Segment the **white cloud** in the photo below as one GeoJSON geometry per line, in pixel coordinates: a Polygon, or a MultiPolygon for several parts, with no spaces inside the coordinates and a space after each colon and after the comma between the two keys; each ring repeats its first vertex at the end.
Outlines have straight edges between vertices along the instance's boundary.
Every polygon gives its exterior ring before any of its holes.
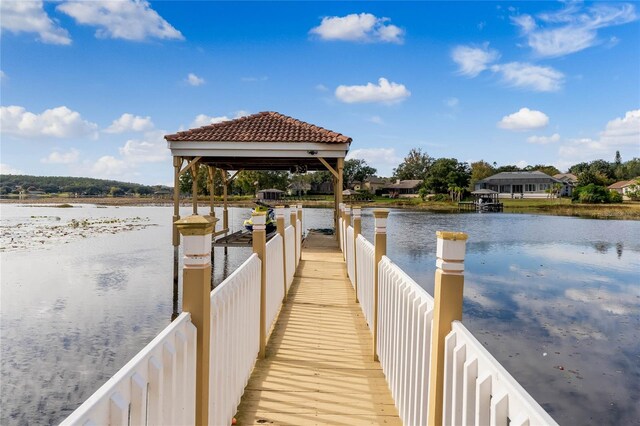
{"type": "Polygon", "coordinates": [[[335,93],[336,98],[341,101],[347,103],[365,103],[378,102],[390,104],[400,102],[411,95],[410,91],[402,84],[390,82],[385,78],[380,78],[377,85],[369,82],[367,85],[360,86],[356,85],[352,86],[341,85],[336,88],[335,93]]]}
{"type": "Polygon", "coordinates": [[[562,56],[580,51],[600,43],[598,36],[598,29],[625,24],[638,19],[635,8],[632,4],[613,5],[609,4],[598,4],[582,10],[582,6],[574,2],[569,2],[565,8],[557,12],[538,15],[538,19],[545,25],[538,25],[533,17],[529,15],[522,15],[511,18],[513,23],[519,27],[523,36],[527,37],[528,45],[539,55],[543,57],[553,57],[562,56]]]}
{"type": "Polygon", "coordinates": [[[149,116],[145,117],[137,116],[125,112],[122,116],[115,120],[113,122],[108,128],[104,130],[107,133],[139,132],[153,129],[154,125],[149,116]]]}
{"type": "Polygon", "coordinates": [[[165,39],[184,39],[183,35],[166,21],[155,11],[150,6],[147,0],[96,1],[68,1],[58,6],[56,9],[72,17],[80,24],[98,27],[95,35],[99,38],[105,38],[122,39],[134,41],[141,41],[152,38],[165,39]]]}
{"type": "Polygon", "coordinates": [[[193,128],[205,126],[235,119],[250,115],[250,112],[245,110],[238,110],[233,114],[233,118],[226,115],[220,116],[210,116],[205,114],[201,114],[197,115],[191,124],[189,128],[193,128]]]}
{"type": "Polygon", "coordinates": [[[116,178],[123,175],[131,169],[128,166],[125,161],[117,159],[112,156],[103,156],[96,161],[90,169],[92,176],[103,178],[116,178]]]}
{"type": "Polygon", "coordinates": [[[123,160],[129,164],[149,163],[160,162],[171,159],[170,152],[163,137],[164,131],[146,132],[144,139],[133,139],[127,140],[125,144],[119,151],[123,160]]]}
{"type": "Polygon", "coordinates": [[[535,144],[546,144],[558,142],[560,139],[560,135],[557,133],[555,133],[550,136],[531,136],[527,138],[527,142],[535,144]]]}
{"type": "Polygon", "coordinates": [[[204,79],[190,72],[185,80],[189,85],[194,86],[199,86],[205,83],[204,79]]]}
{"type": "Polygon", "coordinates": [[[0,174],[9,175],[20,175],[24,174],[23,171],[14,168],[9,165],[4,163],[0,163],[0,174]]]}
{"type": "Polygon", "coordinates": [[[604,130],[600,132],[598,138],[587,138],[568,139],[566,143],[559,147],[557,167],[564,168],[581,161],[590,161],[599,158],[612,158],[616,150],[620,150],[623,156],[625,156],[624,150],[629,149],[629,156],[637,156],[638,150],[638,146],[640,146],[640,109],[627,111],[623,117],[616,118],[608,122],[604,130]]]}
{"type": "Polygon", "coordinates": [[[364,148],[360,149],[350,150],[346,158],[351,159],[356,158],[365,160],[367,164],[377,169],[377,175],[382,176],[391,176],[393,170],[403,159],[397,155],[394,148],[364,148]]]}
{"type": "Polygon", "coordinates": [[[501,121],[497,123],[498,127],[503,129],[517,131],[527,131],[542,128],[547,126],[549,121],[549,117],[541,111],[531,110],[528,108],[521,108],[519,111],[503,117],[501,121]]]}
{"type": "Polygon", "coordinates": [[[3,31],[7,31],[18,34],[21,33],[35,33],[39,35],[39,40],[44,43],[51,44],[68,45],[72,42],[67,31],[51,19],[44,9],[42,1],[19,1],[5,0],[0,2],[0,27],[3,31]]]}
{"type": "Polygon", "coordinates": [[[455,97],[449,97],[444,100],[444,104],[448,107],[450,108],[454,108],[459,105],[459,99],[455,97]]]}
{"type": "Polygon", "coordinates": [[[64,152],[54,151],[50,153],[47,157],[41,159],[40,162],[46,164],[70,164],[75,163],[78,161],[80,153],[77,149],[72,148],[71,150],[65,153],[64,152]]]}
{"type": "Polygon", "coordinates": [[[227,115],[218,117],[214,116],[209,116],[205,114],[198,114],[193,121],[190,126],[192,128],[205,126],[211,124],[219,123],[225,121],[232,120],[227,115]]]}
{"type": "Polygon", "coordinates": [[[492,71],[501,74],[503,82],[508,85],[514,87],[519,87],[542,92],[549,92],[561,90],[564,79],[564,74],[550,67],[539,66],[526,63],[512,62],[504,64],[498,64],[491,67],[492,71]]]}
{"type": "Polygon", "coordinates": [[[600,135],[600,142],[609,145],[635,145],[636,147],[640,146],[640,109],[639,109],[626,112],[625,116],[621,118],[616,118],[608,122],[605,129],[600,135]]]}
{"type": "Polygon", "coordinates": [[[489,67],[489,65],[499,59],[500,55],[498,51],[489,48],[489,43],[484,43],[481,47],[477,47],[461,45],[455,47],[452,51],[451,56],[454,62],[458,64],[459,68],[458,73],[465,76],[474,77],[489,67]]]}
{"type": "Polygon", "coordinates": [[[310,30],[310,33],[316,35],[325,40],[338,40],[368,42],[380,42],[403,43],[404,30],[394,25],[388,23],[389,18],[380,18],[368,13],[363,13],[359,14],[352,14],[342,17],[335,16],[323,18],[320,25],[310,30]]]}
{"type": "Polygon", "coordinates": [[[384,124],[384,122],[382,118],[379,116],[375,115],[368,118],[367,121],[375,124],[382,125],[384,124]]]}
{"type": "Polygon", "coordinates": [[[0,71],[0,80],[4,80],[4,79],[8,78],[5,72],[1,70],[0,71]]]}
{"type": "Polygon", "coordinates": [[[330,90],[325,85],[321,84],[317,84],[315,87],[315,89],[319,91],[323,91],[324,92],[330,90]]]}
{"type": "Polygon", "coordinates": [[[80,113],[71,110],[65,106],[49,109],[40,114],[34,114],[19,106],[10,106],[6,107],[2,106],[0,109],[0,126],[3,133],[13,136],[24,138],[53,137],[60,138],[73,138],[87,136],[96,137],[98,125],[82,119],[80,113]]]}
{"type": "Polygon", "coordinates": [[[525,168],[528,164],[528,162],[524,160],[521,160],[515,163],[515,165],[521,169],[525,168]]]}

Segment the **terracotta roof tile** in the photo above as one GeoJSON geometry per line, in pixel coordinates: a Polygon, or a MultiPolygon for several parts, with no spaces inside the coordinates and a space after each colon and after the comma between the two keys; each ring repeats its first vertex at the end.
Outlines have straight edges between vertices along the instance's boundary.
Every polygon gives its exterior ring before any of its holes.
{"type": "Polygon", "coordinates": [[[248,116],[164,136],[167,141],[208,141],[231,142],[310,142],[333,143],[350,143],[352,139],[344,135],[275,112],[262,112],[248,116]]]}

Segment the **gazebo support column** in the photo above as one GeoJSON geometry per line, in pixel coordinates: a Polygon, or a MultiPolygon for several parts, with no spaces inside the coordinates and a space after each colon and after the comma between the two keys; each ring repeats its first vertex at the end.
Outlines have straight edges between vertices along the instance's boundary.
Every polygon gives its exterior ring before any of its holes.
{"type": "MultiPolygon", "coordinates": [[[[215,218],[215,212],[214,208],[215,200],[215,178],[216,168],[212,166],[208,166],[208,178],[210,198],[210,216],[215,218]]],[[[214,233],[215,235],[215,228],[214,233]]]]}
{"type": "Polygon", "coordinates": [[[197,161],[192,164],[190,171],[192,176],[192,214],[197,216],[198,212],[198,201],[197,196],[198,184],[197,180],[198,176],[198,163],[197,161]]]}
{"type": "Polygon", "coordinates": [[[180,184],[179,179],[180,175],[180,171],[183,161],[183,157],[173,157],[174,173],[174,182],[173,205],[174,209],[173,213],[172,230],[172,243],[174,248],[173,259],[173,310],[171,320],[173,321],[178,315],[178,293],[179,271],[179,256],[180,234],[176,223],[180,218],[179,212],[180,194],[180,184]]]}
{"type": "MultiPolygon", "coordinates": [[[[343,201],[343,197],[342,193],[343,189],[343,176],[344,162],[344,158],[337,158],[337,174],[338,172],[337,180],[337,184],[335,189],[336,199],[336,206],[339,206],[343,201]]],[[[336,207],[337,218],[339,213],[336,207]]],[[[339,227],[337,227],[337,233],[339,234],[339,227]]],[[[338,235],[338,238],[341,238],[342,235],[338,235]]]]}

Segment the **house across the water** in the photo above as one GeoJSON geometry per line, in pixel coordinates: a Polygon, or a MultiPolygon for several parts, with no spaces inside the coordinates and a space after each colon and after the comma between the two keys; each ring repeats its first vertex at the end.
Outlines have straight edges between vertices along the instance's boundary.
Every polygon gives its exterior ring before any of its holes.
{"type": "Polygon", "coordinates": [[[553,176],[553,178],[560,180],[564,184],[559,194],[561,196],[566,196],[570,197],[572,194],[575,187],[577,186],[578,180],[577,176],[571,173],[561,173],[553,176]]]}
{"type": "Polygon", "coordinates": [[[564,185],[563,181],[550,176],[540,171],[528,171],[526,172],[502,172],[479,181],[475,184],[475,190],[486,189],[498,192],[498,198],[545,198],[549,196],[549,192],[553,187],[554,183],[564,185]]]}
{"type": "Polygon", "coordinates": [[[397,179],[394,183],[385,185],[384,189],[388,191],[390,198],[414,198],[419,196],[418,191],[423,182],[422,180],[401,180],[397,179]]]}
{"type": "Polygon", "coordinates": [[[626,181],[620,181],[606,187],[611,191],[615,191],[622,195],[624,200],[629,200],[630,198],[628,195],[628,193],[636,189],[636,185],[637,187],[640,180],[640,177],[634,179],[626,181]]]}
{"type": "Polygon", "coordinates": [[[267,189],[261,190],[257,192],[257,198],[260,200],[278,200],[283,198],[284,192],[285,191],[271,188],[273,189],[267,189]]]}

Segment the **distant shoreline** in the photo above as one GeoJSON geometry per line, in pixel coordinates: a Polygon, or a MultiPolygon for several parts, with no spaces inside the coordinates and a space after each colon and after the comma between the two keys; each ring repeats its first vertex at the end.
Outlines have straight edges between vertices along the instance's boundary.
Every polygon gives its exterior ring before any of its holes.
{"type": "MultiPolygon", "coordinates": [[[[522,200],[504,200],[504,212],[509,213],[543,214],[547,215],[579,217],[601,219],[640,220],[640,202],[626,202],[622,204],[573,204],[568,200],[539,199],[533,200],[526,199],[522,200]]],[[[114,197],[84,198],[45,197],[29,199],[0,199],[0,204],[47,205],[58,207],[77,204],[92,204],[106,206],[173,206],[173,200],[165,198],[114,197]]],[[[458,213],[457,203],[447,202],[423,202],[418,199],[385,199],[384,201],[360,202],[354,202],[365,208],[394,208],[449,213],[458,213]]],[[[333,201],[319,200],[287,200],[285,201],[270,201],[274,205],[281,203],[302,203],[305,207],[318,208],[329,208],[333,207],[333,201]]],[[[242,200],[229,200],[228,205],[235,207],[254,207],[254,200],[244,199],[242,200]]],[[[192,206],[191,200],[187,198],[180,200],[181,207],[192,206]]],[[[208,201],[200,199],[197,206],[205,208],[209,205],[208,201]]],[[[220,206],[222,202],[216,199],[215,205],[220,206]]]]}

